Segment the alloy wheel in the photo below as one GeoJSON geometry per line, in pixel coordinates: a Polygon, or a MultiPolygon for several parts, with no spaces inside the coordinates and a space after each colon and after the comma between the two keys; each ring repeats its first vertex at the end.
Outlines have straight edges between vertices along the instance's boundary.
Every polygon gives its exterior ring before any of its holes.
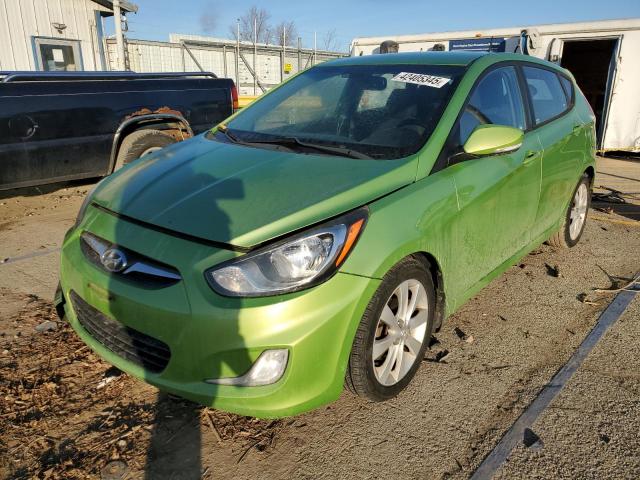
{"type": "Polygon", "coordinates": [[[375,338],[373,342],[372,357],[374,372],[377,380],[384,386],[390,386],[396,384],[406,375],[417,360],[425,339],[428,317],[428,309],[429,303],[425,288],[420,281],[412,278],[401,283],[393,292],[387,301],[376,326],[375,338]]]}
{"type": "Polygon", "coordinates": [[[571,240],[575,240],[580,234],[586,219],[588,204],[588,189],[586,183],[581,183],[575,193],[572,204],[570,215],[569,233],[571,240]]]}

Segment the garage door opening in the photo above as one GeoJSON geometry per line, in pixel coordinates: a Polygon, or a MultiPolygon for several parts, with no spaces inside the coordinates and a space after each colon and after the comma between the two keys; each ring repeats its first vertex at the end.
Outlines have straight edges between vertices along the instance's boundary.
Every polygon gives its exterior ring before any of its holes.
{"type": "Polygon", "coordinates": [[[571,71],[575,78],[577,83],[591,106],[596,116],[597,135],[598,147],[602,145],[602,138],[604,131],[610,94],[609,90],[615,67],[615,52],[617,51],[618,39],[608,39],[565,41],[563,46],[561,66],[571,71]]]}

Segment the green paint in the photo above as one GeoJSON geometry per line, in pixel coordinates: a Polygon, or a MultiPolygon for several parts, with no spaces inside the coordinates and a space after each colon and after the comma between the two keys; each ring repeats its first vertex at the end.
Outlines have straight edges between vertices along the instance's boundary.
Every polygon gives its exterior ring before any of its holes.
{"type": "Polygon", "coordinates": [[[521,147],[524,135],[522,131],[516,128],[497,125],[479,125],[473,132],[463,147],[465,153],[476,156],[495,155],[514,151],[521,147]]]}
{"type": "MultiPolygon", "coordinates": [[[[496,63],[528,61],[570,75],[558,67],[533,58],[507,54],[384,54],[339,60],[313,67],[373,65],[463,65],[467,69],[425,145],[415,154],[395,160],[368,160],[249,147],[220,142],[201,136],[132,163],[100,184],[93,197],[93,202],[137,221],[118,218],[90,205],[80,224],[66,237],[62,251],[60,278],[66,300],[66,317],[85,342],[110,363],[162,389],[220,409],[261,417],[277,417],[296,414],[335,400],[341,392],[354,333],[368,303],[386,272],[405,256],[423,252],[434,258],[442,274],[447,316],[490,281],[550,236],[559,226],[577,181],[586,169],[594,167],[594,119],[581,94],[576,95],[575,105],[568,113],[544,125],[523,131],[503,126],[482,127],[465,143],[465,150],[478,157],[438,165],[438,157],[476,80],[496,63]],[[337,274],[313,288],[279,296],[255,298],[227,298],[214,293],[204,278],[205,270],[242,254],[206,243],[210,241],[250,248],[361,206],[368,205],[371,214],[357,244],[337,274]],[[68,299],[71,289],[104,314],[168,344],[173,355],[165,371],[155,375],[110,352],[80,326],[68,299]],[[128,249],[178,269],[183,280],[165,288],[148,288],[104,271],[87,260],[80,248],[80,233],[85,230],[128,249]],[[276,384],[259,387],[220,386],[204,383],[204,379],[243,375],[266,348],[288,348],[289,358],[285,374],[276,384]],[[205,240],[197,243],[187,236],[169,235],[164,228],[205,240]],[[498,150],[522,143],[512,152],[494,154],[498,150]],[[140,221],[159,227],[147,229],[140,221]]],[[[267,98],[271,92],[242,111],[249,112],[267,98]]]]}

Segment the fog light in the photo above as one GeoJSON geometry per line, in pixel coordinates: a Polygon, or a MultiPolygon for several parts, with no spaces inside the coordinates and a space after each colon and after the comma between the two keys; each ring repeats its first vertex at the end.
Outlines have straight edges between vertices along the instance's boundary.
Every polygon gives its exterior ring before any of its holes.
{"type": "Polygon", "coordinates": [[[246,374],[236,377],[213,379],[204,380],[208,383],[236,386],[259,386],[272,384],[278,381],[283,375],[287,365],[288,357],[288,349],[279,349],[277,350],[267,350],[262,353],[246,374]]]}

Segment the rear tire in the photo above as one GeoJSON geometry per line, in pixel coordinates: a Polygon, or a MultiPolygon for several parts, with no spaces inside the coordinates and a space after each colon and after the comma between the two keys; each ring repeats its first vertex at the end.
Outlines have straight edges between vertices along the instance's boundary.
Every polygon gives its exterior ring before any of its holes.
{"type": "Polygon", "coordinates": [[[159,130],[147,129],[134,131],[125,137],[120,146],[114,171],[135,160],[145,155],[161,149],[177,142],[174,138],[166,134],[159,130]]]}
{"type": "Polygon", "coordinates": [[[548,244],[557,248],[570,248],[576,245],[579,241],[584,231],[591,200],[591,178],[585,173],[581,178],[573,192],[572,199],[565,214],[561,228],[548,240],[548,244]]]}
{"type": "Polygon", "coordinates": [[[346,376],[346,386],[352,392],[373,401],[381,401],[394,397],[407,386],[419,368],[432,335],[436,308],[434,284],[430,274],[422,263],[413,257],[407,257],[396,265],[386,274],[364,313],[354,339],[346,376]]]}

